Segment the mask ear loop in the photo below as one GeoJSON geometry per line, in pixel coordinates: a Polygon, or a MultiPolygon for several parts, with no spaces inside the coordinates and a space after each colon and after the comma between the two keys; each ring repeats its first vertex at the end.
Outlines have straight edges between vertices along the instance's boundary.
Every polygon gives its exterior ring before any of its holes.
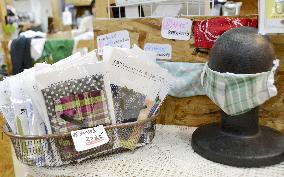
{"type": "Polygon", "coordinates": [[[269,73],[267,80],[267,84],[268,92],[270,97],[273,97],[277,95],[277,89],[275,85],[274,86],[275,81],[274,76],[278,67],[279,67],[279,63],[280,63],[279,59],[275,59],[273,62],[273,66],[274,65],[269,73]]]}
{"type": "Polygon", "coordinates": [[[208,62],[206,62],[204,68],[203,66],[203,70],[201,74],[201,84],[204,88],[204,78],[206,71],[208,67],[208,62]]]}

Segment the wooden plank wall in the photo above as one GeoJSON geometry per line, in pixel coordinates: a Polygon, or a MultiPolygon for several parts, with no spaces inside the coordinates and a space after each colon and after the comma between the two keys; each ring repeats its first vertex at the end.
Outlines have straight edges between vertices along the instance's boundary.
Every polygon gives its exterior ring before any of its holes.
{"type": "MultiPolygon", "coordinates": [[[[15,176],[14,174],[14,170],[13,165],[11,153],[11,145],[9,140],[8,137],[4,135],[2,137],[2,131],[0,131],[0,177],[11,177],[15,176]]],[[[0,126],[2,127],[4,121],[3,120],[2,116],[0,114],[0,126]]]]}
{"type": "MultiPolygon", "coordinates": [[[[138,44],[142,49],[147,42],[157,43],[167,43],[171,45],[173,49],[173,56],[172,61],[181,62],[206,62],[208,57],[207,54],[200,53],[196,55],[193,53],[194,49],[194,39],[187,41],[168,40],[161,37],[161,19],[153,18],[149,18],[145,19],[112,19],[111,21],[107,20],[100,20],[96,19],[94,22],[95,30],[95,38],[99,35],[121,30],[129,30],[132,44],[138,44]]],[[[219,115],[218,108],[205,96],[196,96],[198,97],[182,98],[168,97],[162,107],[160,117],[158,122],[164,124],[169,124],[193,126],[197,126],[211,122],[219,121],[219,115]]],[[[273,127],[284,132],[284,88],[283,84],[284,78],[284,54],[283,49],[284,41],[284,37],[280,36],[271,36],[272,40],[274,43],[278,58],[282,61],[276,78],[279,91],[278,96],[270,100],[270,101],[263,105],[260,113],[261,121],[262,123],[273,127]]],[[[213,18],[211,17],[195,17],[198,18],[213,18]]],[[[97,47],[95,43],[95,48],[97,47]]]]}

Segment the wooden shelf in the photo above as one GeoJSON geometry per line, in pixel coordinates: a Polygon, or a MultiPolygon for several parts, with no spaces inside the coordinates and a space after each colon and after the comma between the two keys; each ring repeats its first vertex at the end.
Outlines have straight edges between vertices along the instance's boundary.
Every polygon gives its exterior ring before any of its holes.
{"type": "Polygon", "coordinates": [[[92,1],[93,0],[65,0],[66,5],[67,4],[71,4],[75,6],[90,6],[90,5],[92,1]]]}

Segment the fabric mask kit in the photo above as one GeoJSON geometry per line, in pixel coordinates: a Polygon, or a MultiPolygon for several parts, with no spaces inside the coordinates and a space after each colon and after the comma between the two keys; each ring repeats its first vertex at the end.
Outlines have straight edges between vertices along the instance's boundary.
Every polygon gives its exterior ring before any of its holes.
{"type": "Polygon", "coordinates": [[[241,74],[225,73],[221,73],[214,71],[209,68],[208,63],[206,63],[203,71],[201,77],[201,82],[205,89],[207,96],[216,104],[227,114],[232,116],[242,114],[264,103],[264,102],[277,95],[277,89],[274,83],[274,75],[279,65],[279,60],[277,59],[273,61],[274,65],[271,71],[261,73],[253,74],[241,74]]]}
{"type": "MultiPolygon", "coordinates": [[[[155,58],[154,54],[140,51],[136,53],[137,47],[133,49],[125,49],[108,47],[104,47],[104,59],[108,64],[110,75],[110,82],[112,85],[113,98],[116,117],[119,117],[118,121],[127,122],[134,118],[138,118],[135,120],[141,121],[148,116],[138,116],[140,109],[145,115],[148,109],[148,115],[156,113],[155,105],[157,109],[165,98],[171,86],[172,76],[168,74],[167,70],[163,69],[155,63],[155,60],[150,58],[155,58]],[[148,104],[149,102],[147,109],[142,109],[143,104],[146,99],[148,104]],[[142,60],[148,55],[146,62],[142,60]],[[132,114],[136,112],[136,115],[132,114]]],[[[133,149],[141,137],[141,132],[143,131],[143,127],[134,127],[133,130],[124,130],[117,133],[121,140],[119,144],[124,148],[133,149]],[[123,138],[126,133],[128,138],[127,140],[123,138]],[[132,133],[130,137],[128,133],[132,133]]],[[[142,137],[142,142],[148,142],[149,137],[146,136],[142,137]]]]}
{"type": "Polygon", "coordinates": [[[0,103],[0,110],[4,115],[9,131],[20,136],[33,136],[35,140],[21,139],[12,141],[17,157],[25,164],[40,166],[57,166],[83,160],[121,148],[132,150],[150,143],[155,135],[155,127],[153,123],[148,121],[158,110],[170,89],[173,78],[168,72],[156,63],[156,55],[150,52],[146,52],[136,46],[131,49],[125,49],[105,47],[103,61],[97,61],[95,50],[83,56],[77,53],[52,65],[38,62],[34,67],[14,76],[9,77],[0,83],[0,94],[3,98],[0,103]],[[76,151],[71,136],[60,136],[72,131],[99,126],[113,126],[132,122],[137,124],[120,128],[107,129],[107,133],[110,139],[108,143],[95,148],[80,152],[76,151]],[[58,138],[36,138],[37,136],[44,137],[53,136],[58,138]]]}

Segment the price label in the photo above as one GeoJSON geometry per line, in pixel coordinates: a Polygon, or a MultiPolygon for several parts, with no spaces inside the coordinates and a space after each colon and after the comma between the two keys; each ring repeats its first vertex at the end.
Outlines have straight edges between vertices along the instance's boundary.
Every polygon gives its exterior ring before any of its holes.
{"type": "Polygon", "coordinates": [[[191,34],[192,21],[190,19],[182,18],[177,18],[167,17],[165,18],[164,19],[163,17],[161,34],[163,38],[181,40],[190,40],[191,34]]]}
{"type": "Polygon", "coordinates": [[[119,31],[103,35],[98,36],[97,39],[98,54],[101,55],[103,55],[103,47],[107,46],[116,47],[125,48],[129,48],[131,47],[130,40],[130,36],[128,31],[126,30],[121,30],[123,31],[119,31]]]}
{"type": "Polygon", "coordinates": [[[109,142],[109,138],[103,126],[101,125],[96,127],[80,130],[75,131],[71,131],[71,134],[76,151],[83,151],[94,148],[100,146],[109,142]]]}
{"type": "Polygon", "coordinates": [[[146,51],[155,52],[157,54],[157,58],[160,59],[171,59],[172,57],[172,46],[168,44],[159,44],[151,43],[147,43],[146,45],[145,43],[144,50],[146,51]]]}

